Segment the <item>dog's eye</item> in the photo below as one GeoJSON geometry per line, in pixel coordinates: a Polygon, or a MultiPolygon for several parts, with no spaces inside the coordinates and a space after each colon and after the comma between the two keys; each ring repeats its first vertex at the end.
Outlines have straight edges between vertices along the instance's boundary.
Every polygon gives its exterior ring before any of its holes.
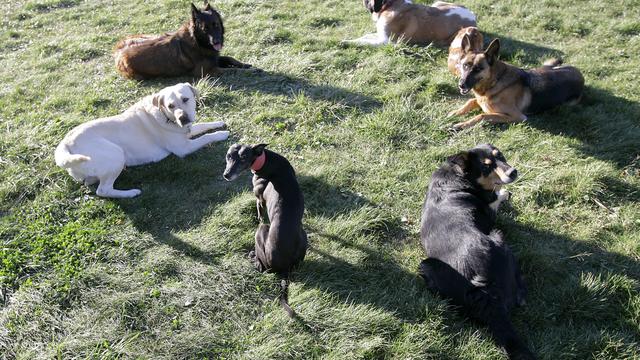
{"type": "Polygon", "coordinates": [[[469,64],[464,64],[463,67],[466,71],[467,70],[471,67],[469,64]]]}
{"type": "Polygon", "coordinates": [[[189,100],[189,98],[184,98],[182,99],[184,103],[187,103],[189,100]]]}
{"type": "Polygon", "coordinates": [[[173,104],[169,104],[168,107],[169,109],[173,109],[175,106],[173,104]]]}

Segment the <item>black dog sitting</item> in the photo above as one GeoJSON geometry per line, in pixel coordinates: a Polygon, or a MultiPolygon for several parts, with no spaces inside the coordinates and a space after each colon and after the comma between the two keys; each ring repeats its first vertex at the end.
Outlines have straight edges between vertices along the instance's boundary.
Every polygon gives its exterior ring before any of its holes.
{"type": "Polygon", "coordinates": [[[250,167],[253,173],[253,190],[257,200],[258,217],[262,220],[255,234],[255,249],[250,255],[252,261],[259,271],[272,271],[282,276],[280,302],[290,317],[296,316],[288,303],[288,276],[291,269],[301,262],[305,258],[307,247],[307,236],[302,227],[302,218],[304,210],[304,200],[293,168],[285,157],[264,148],[268,145],[262,144],[252,146],[246,145],[234,144],[229,149],[226,155],[226,167],[223,176],[226,180],[231,181],[237,178],[240,173],[250,167]],[[265,205],[269,224],[262,223],[265,205]]]}
{"type": "Polygon", "coordinates": [[[428,258],[422,261],[419,272],[426,282],[428,288],[460,306],[473,317],[487,324],[497,343],[504,348],[510,359],[536,359],[514,330],[509,318],[509,311],[516,305],[523,305],[526,294],[526,289],[515,257],[503,240],[501,233],[494,229],[498,205],[510,196],[501,186],[513,182],[517,176],[517,171],[507,163],[505,158],[495,146],[485,144],[450,157],[432,176],[423,209],[421,224],[421,241],[428,258]]]}

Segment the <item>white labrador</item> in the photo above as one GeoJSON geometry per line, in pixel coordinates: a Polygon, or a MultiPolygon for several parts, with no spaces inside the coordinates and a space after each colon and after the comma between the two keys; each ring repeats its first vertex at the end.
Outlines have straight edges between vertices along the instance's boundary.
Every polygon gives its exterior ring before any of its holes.
{"type": "Polygon", "coordinates": [[[161,90],[157,93],[144,98],[119,115],[90,121],[78,126],[70,131],[58,146],[55,152],[55,161],[58,166],[66,169],[73,178],[88,185],[99,182],[96,194],[103,197],[125,198],[134,197],[141,193],[140,189],[118,190],[113,188],[113,184],[125,166],[134,166],[159,161],[171,154],[183,157],[213,142],[225,140],[229,137],[229,131],[218,131],[192,139],[192,137],[226,125],[221,121],[195,124],[197,90],[188,83],[181,83],[161,90]]]}

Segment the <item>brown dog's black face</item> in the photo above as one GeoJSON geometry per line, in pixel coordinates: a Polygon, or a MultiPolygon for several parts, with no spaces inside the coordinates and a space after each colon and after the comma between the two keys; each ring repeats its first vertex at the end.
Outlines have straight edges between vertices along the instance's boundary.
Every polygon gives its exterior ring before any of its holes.
{"type": "Polygon", "coordinates": [[[460,61],[460,78],[458,86],[461,94],[465,95],[478,84],[485,80],[490,78],[491,74],[491,68],[497,61],[499,52],[500,44],[498,39],[495,39],[484,52],[473,52],[472,49],[471,41],[466,34],[462,40],[462,48],[465,54],[460,61]]]}
{"type": "Polygon", "coordinates": [[[226,167],[223,174],[223,178],[228,181],[233,181],[245,170],[251,167],[256,158],[262,154],[267,144],[250,145],[234,144],[230,146],[226,155],[226,167]]]}
{"type": "Polygon", "coordinates": [[[205,48],[216,51],[220,51],[222,49],[224,41],[224,27],[220,14],[207,3],[203,10],[199,10],[195,5],[191,4],[191,31],[199,46],[205,48]]]}
{"type": "Polygon", "coordinates": [[[508,164],[505,158],[499,149],[490,144],[481,144],[466,152],[460,153],[449,158],[448,161],[459,166],[467,178],[471,179],[484,189],[490,191],[497,191],[502,185],[511,183],[517,179],[517,170],[508,164]]]}

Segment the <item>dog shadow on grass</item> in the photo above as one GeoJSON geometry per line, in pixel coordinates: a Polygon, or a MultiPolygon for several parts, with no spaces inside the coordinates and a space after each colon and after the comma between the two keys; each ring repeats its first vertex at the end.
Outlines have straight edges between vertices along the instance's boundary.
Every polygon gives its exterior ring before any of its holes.
{"type": "Polygon", "coordinates": [[[517,62],[526,68],[540,67],[544,60],[554,58],[563,58],[564,53],[560,50],[536,44],[521,41],[504,35],[487,32],[483,32],[484,40],[483,49],[487,47],[491,41],[497,38],[500,40],[500,58],[504,61],[511,63],[517,62]]]}
{"type": "Polygon", "coordinates": [[[301,94],[314,100],[331,102],[343,104],[348,107],[355,108],[364,112],[369,112],[379,107],[383,104],[374,98],[354,91],[330,85],[329,83],[319,84],[315,84],[306,79],[279,72],[263,71],[226,71],[217,81],[221,84],[229,88],[234,91],[251,92],[257,92],[274,95],[281,95],[289,97],[293,97],[301,94]]]}
{"type": "MultiPolygon", "coordinates": [[[[526,307],[514,310],[516,327],[532,344],[544,344],[545,352],[541,358],[555,359],[560,358],[565,354],[567,344],[573,344],[572,355],[576,358],[590,358],[604,352],[612,343],[616,343],[617,357],[632,352],[640,339],[634,306],[640,296],[640,261],[634,257],[606,250],[599,244],[610,243],[612,236],[621,241],[634,241],[624,237],[624,230],[617,219],[620,205],[640,202],[640,188],[612,178],[601,178],[600,182],[606,184],[603,193],[611,194],[606,201],[593,202],[592,206],[606,213],[612,223],[587,240],[547,230],[541,227],[524,224],[517,221],[517,213],[509,204],[499,217],[497,227],[504,233],[506,241],[513,249],[521,267],[529,291],[526,307]]],[[[539,200],[541,206],[552,207],[554,199],[544,197],[539,200]]]]}
{"type": "Polygon", "coordinates": [[[605,250],[593,243],[507,220],[502,229],[507,240],[513,247],[522,269],[529,290],[526,307],[514,310],[516,327],[535,348],[541,346],[546,349],[543,358],[554,359],[561,358],[565,353],[567,344],[572,344],[572,355],[576,358],[591,358],[616,342],[618,355],[631,350],[639,340],[637,324],[633,317],[632,301],[637,301],[639,295],[637,285],[640,278],[640,264],[633,258],[605,250]]]}
{"type": "Polygon", "coordinates": [[[640,137],[640,106],[636,103],[617,96],[608,91],[587,85],[582,101],[574,106],[562,106],[543,113],[529,117],[528,124],[533,127],[553,134],[567,136],[579,140],[578,150],[588,156],[609,162],[621,169],[631,166],[635,158],[639,155],[638,144],[640,137]]]}
{"type": "MultiPolygon", "coordinates": [[[[265,94],[294,97],[300,94],[317,101],[324,101],[342,104],[350,108],[355,108],[363,112],[369,112],[383,105],[380,101],[372,97],[350,90],[334,86],[328,83],[322,84],[315,84],[308,80],[283,73],[260,70],[243,70],[229,69],[223,71],[220,76],[211,78],[212,83],[219,84],[233,92],[238,91],[248,93],[259,92],[265,94]]],[[[195,84],[198,80],[191,77],[177,77],[169,80],[163,78],[147,80],[140,85],[147,87],[160,87],[170,86],[182,82],[187,82],[195,84]]],[[[233,98],[229,96],[225,99],[216,99],[216,103],[220,101],[229,101],[233,98]]]]}
{"type": "Polygon", "coordinates": [[[222,177],[225,164],[225,155],[227,147],[225,143],[216,143],[182,159],[172,155],[160,162],[127,169],[116,182],[117,188],[138,188],[142,190],[142,194],[135,198],[118,201],[119,206],[127,215],[139,232],[150,234],[156,242],[169,246],[175,250],[204,264],[214,263],[220,254],[203,249],[176,236],[176,232],[185,231],[200,224],[206,216],[212,213],[216,205],[226,201],[244,190],[247,185],[245,180],[238,179],[235,183],[227,183],[222,177]]]}

